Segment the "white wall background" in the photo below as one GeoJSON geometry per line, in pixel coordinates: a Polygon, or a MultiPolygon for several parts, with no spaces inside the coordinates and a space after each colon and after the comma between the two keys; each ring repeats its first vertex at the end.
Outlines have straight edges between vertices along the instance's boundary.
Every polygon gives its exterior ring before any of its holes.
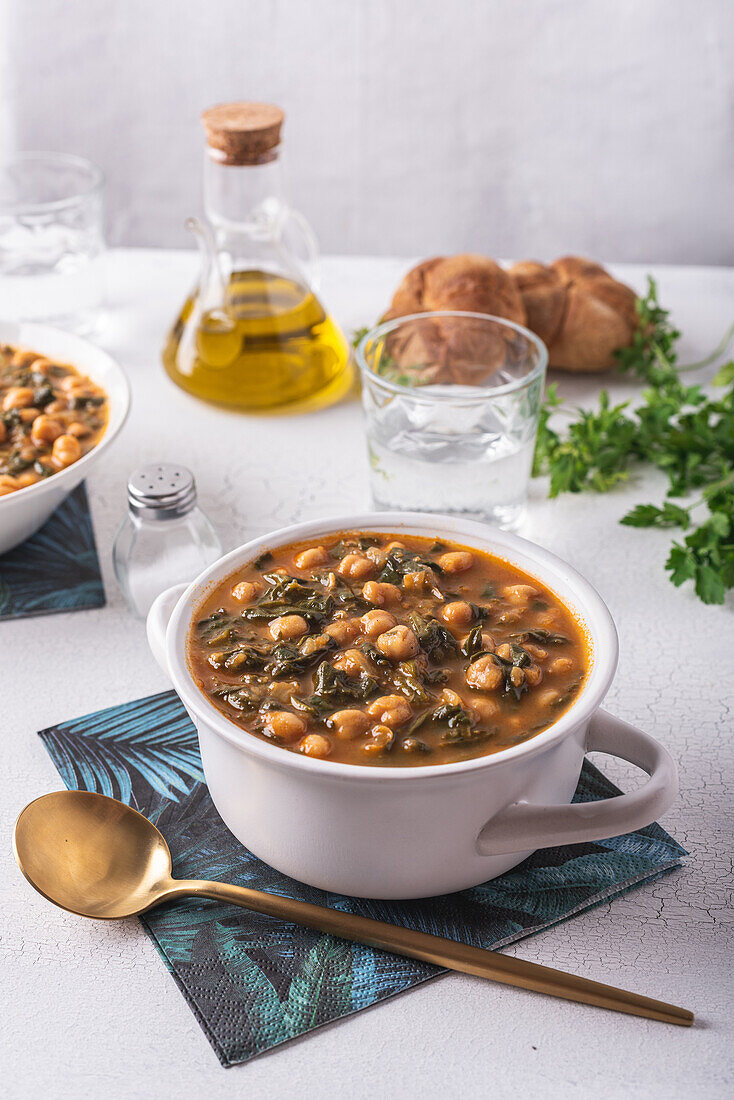
{"type": "Polygon", "coordinates": [[[287,170],[292,201],[311,218],[325,251],[412,254],[472,249],[494,255],[550,257],[570,250],[612,260],[734,263],[734,3],[727,0],[350,0],[0,0],[1,88],[0,148],[48,148],[77,152],[98,161],[109,177],[110,237],[113,243],[186,245],[183,218],[200,207],[200,109],[213,103],[237,97],[272,100],[286,109],[287,170]]]}

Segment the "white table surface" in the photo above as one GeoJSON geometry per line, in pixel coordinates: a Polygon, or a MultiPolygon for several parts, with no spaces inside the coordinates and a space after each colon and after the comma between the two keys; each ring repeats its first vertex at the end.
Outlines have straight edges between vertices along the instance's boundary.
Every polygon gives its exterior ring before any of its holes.
{"type": "MultiPolygon", "coordinates": [[[[544,499],[544,482],[534,482],[528,521],[521,532],[568,559],[599,588],[615,616],[621,636],[621,665],[606,705],[666,743],[680,766],[681,794],[662,824],[692,853],[683,869],[509,949],[514,954],[685,1005],[698,1013],[695,1029],[685,1030],[568,1003],[458,975],[448,975],[235,1068],[224,1070],[138,922],[97,925],[48,906],[20,877],[9,850],[13,819],[28,800],[63,785],[35,732],[46,725],[168,687],[146,648],[143,626],[129,616],[112,574],[109,549],[125,505],[125,478],[134,466],[153,460],[183,461],[195,471],[202,504],[219,528],[227,550],[255,533],[319,515],[336,515],[367,502],[367,474],[359,407],[355,402],[301,418],[254,418],[206,407],[174,387],[160,366],[161,341],[196,271],[196,258],[186,253],[126,249],[111,254],[109,268],[110,317],[100,341],[121,361],[133,386],[132,415],[117,442],[88,482],[108,602],[104,609],[0,623],[2,786],[0,863],[2,879],[0,1072],[6,1097],[334,1097],[723,1097],[731,1094],[732,1035],[732,733],[734,630],[732,608],[705,607],[687,590],[675,590],[662,570],[671,533],[636,531],[616,522],[633,503],[659,499],[664,481],[650,472],[611,494],[544,499]]],[[[686,335],[682,347],[688,361],[709,352],[734,316],[734,269],[650,267],[659,279],[661,297],[686,335]]],[[[373,320],[384,307],[407,262],[334,257],[323,264],[323,298],[347,330],[373,320]]],[[[563,392],[590,401],[598,382],[563,381],[563,392]]],[[[619,266],[617,273],[641,290],[646,267],[619,266]]],[[[629,783],[627,774],[603,757],[606,773],[629,783]]],[[[615,395],[631,388],[612,380],[615,395]]]]}

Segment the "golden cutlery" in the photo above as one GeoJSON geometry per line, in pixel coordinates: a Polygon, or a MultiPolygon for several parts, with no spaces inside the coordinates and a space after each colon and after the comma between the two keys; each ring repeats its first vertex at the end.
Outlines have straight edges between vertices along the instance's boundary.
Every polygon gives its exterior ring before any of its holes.
{"type": "Polygon", "coordinates": [[[566,999],[678,1025],[691,1026],[695,1016],[688,1010],[520,959],[402,927],[289,898],[224,883],[173,879],[170,850],[163,836],[151,822],[129,806],[106,796],[86,791],[62,791],[45,795],[30,803],[17,818],[13,841],[15,858],[22,873],[40,894],[60,907],[88,918],[117,919],[138,915],[163,902],[191,896],[233,904],[285,921],[444,967],[566,999]]]}

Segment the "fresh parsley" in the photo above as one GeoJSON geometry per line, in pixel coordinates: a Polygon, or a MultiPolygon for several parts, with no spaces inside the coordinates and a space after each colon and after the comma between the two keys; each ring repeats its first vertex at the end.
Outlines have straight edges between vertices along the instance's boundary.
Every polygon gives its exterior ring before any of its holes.
{"type": "MultiPolygon", "coordinates": [[[[563,492],[606,491],[629,477],[630,470],[640,461],[656,465],[668,478],[667,498],[681,498],[697,488],[703,494],[691,504],[666,498],[662,505],[640,504],[621,519],[622,524],[635,527],[679,528],[689,532],[682,542],[674,542],[665,566],[675,586],[692,580],[698,597],[705,603],[723,603],[728,589],[734,587],[734,360],[722,367],[712,382],[723,393],[706,393],[701,386],[683,382],[675,348],[680,335],[659,303],[655,280],[648,278],[647,294],[637,302],[639,325],[632,346],[618,351],[619,369],[646,382],[639,405],[625,402],[613,405],[607,391],[602,389],[596,410],[568,409],[558,397],[556,385],[549,385],[541,412],[532,475],[549,474],[551,498],[563,492]],[[563,430],[550,426],[556,414],[570,414],[573,418],[563,430]],[[704,507],[708,512],[695,518],[692,513],[704,507]]],[[[733,325],[712,355],[685,370],[709,365],[725,351],[734,333],[733,325]]]]}

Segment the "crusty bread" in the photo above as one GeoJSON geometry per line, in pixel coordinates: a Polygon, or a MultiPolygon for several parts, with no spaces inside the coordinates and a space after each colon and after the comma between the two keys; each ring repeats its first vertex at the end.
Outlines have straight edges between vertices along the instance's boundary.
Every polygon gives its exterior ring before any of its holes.
{"type": "MultiPolygon", "coordinates": [[[[385,319],[444,309],[486,313],[526,325],[540,337],[548,348],[550,366],[573,372],[597,373],[611,369],[615,364],[615,351],[630,344],[638,324],[635,292],[612,277],[599,263],[577,256],[561,257],[548,266],[536,261],[522,261],[506,271],[489,258],[471,254],[460,254],[450,257],[432,257],[409,270],[396,291],[385,319]]],[[[450,356],[457,370],[475,354],[489,351],[478,347],[456,348],[458,329],[447,320],[439,321],[431,333],[430,348],[422,347],[424,356],[430,351],[431,362],[447,364],[446,353],[452,343],[457,354],[450,356]]],[[[487,365],[498,364],[502,356],[500,340],[487,365]]]]}

